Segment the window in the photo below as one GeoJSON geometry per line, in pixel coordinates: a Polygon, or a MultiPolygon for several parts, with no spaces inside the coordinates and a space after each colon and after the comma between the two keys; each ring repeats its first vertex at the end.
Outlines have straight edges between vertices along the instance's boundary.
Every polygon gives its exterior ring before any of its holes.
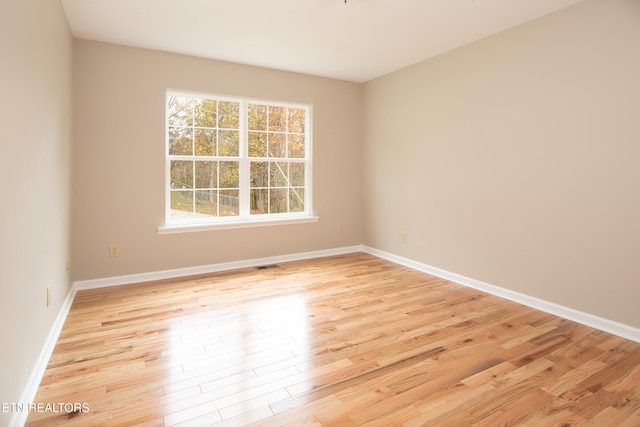
{"type": "Polygon", "coordinates": [[[166,226],[192,224],[227,224],[310,217],[310,122],[310,106],[298,105],[213,96],[197,96],[169,91],[167,95],[167,143],[166,226]]]}

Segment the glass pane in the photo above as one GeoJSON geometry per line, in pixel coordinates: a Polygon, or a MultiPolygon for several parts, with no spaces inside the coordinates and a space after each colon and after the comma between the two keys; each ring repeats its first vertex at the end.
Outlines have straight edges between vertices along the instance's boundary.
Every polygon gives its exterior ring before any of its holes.
{"type": "Polygon", "coordinates": [[[282,107],[273,106],[269,106],[268,109],[269,109],[268,122],[269,126],[268,130],[271,132],[286,132],[287,129],[286,124],[287,123],[286,116],[286,108],[282,107]]]}
{"type": "Polygon", "coordinates": [[[270,189],[269,199],[270,203],[270,213],[280,213],[287,212],[288,193],[288,189],[270,189]]]}
{"type": "Polygon", "coordinates": [[[171,180],[170,184],[172,189],[189,189],[193,188],[193,162],[189,161],[171,161],[170,172],[171,180]]]}
{"type": "Polygon", "coordinates": [[[219,162],[219,188],[239,188],[239,162],[219,162]]]}
{"type": "Polygon", "coordinates": [[[279,187],[288,187],[288,163],[284,162],[271,162],[270,165],[270,188],[279,187]]]}
{"type": "Polygon", "coordinates": [[[277,134],[269,133],[268,138],[268,145],[269,157],[280,158],[286,158],[286,134],[277,134]]]}
{"type": "Polygon", "coordinates": [[[237,157],[239,154],[239,132],[232,130],[218,130],[218,156],[232,156],[237,157]]]}
{"type": "Polygon", "coordinates": [[[239,194],[238,190],[220,190],[219,195],[219,216],[235,216],[239,215],[239,194]]]}
{"type": "Polygon", "coordinates": [[[208,216],[217,216],[218,194],[217,190],[196,190],[195,193],[195,207],[196,217],[205,215],[208,216]]]}
{"type": "Polygon", "coordinates": [[[215,128],[217,121],[216,101],[212,100],[196,99],[194,106],[194,126],[199,127],[206,127],[215,128]]]}
{"type": "Polygon", "coordinates": [[[252,189],[250,192],[250,214],[264,214],[268,213],[268,189],[252,189]]]}
{"type": "Polygon", "coordinates": [[[216,130],[203,129],[194,129],[194,133],[195,153],[196,156],[216,156],[215,135],[216,130]]]}
{"type": "Polygon", "coordinates": [[[193,100],[191,98],[187,98],[174,96],[169,96],[167,102],[167,109],[168,125],[173,126],[181,127],[188,126],[192,126],[193,119],[193,100]]]}
{"type": "Polygon", "coordinates": [[[262,132],[248,132],[249,156],[251,157],[266,157],[266,133],[262,132]]]}
{"type": "Polygon", "coordinates": [[[305,110],[301,109],[289,108],[288,110],[289,114],[288,119],[288,132],[299,133],[305,133],[305,110]]]}
{"type": "Polygon", "coordinates": [[[289,164],[289,181],[290,179],[289,185],[296,187],[305,185],[305,163],[293,163],[293,162],[289,164]]]}
{"type": "Polygon", "coordinates": [[[304,212],[304,188],[289,188],[289,212],[304,212]]]}
{"type": "Polygon", "coordinates": [[[207,161],[196,161],[195,164],[195,188],[206,189],[214,189],[218,187],[217,182],[217,162],[207,161]]]}
{"type": "Polygon", "coordinates": [[[305,150],[304,135],[290,134],[288,136],[288,158],[305,158],[305,150]]]}
{"type": "Polygon", "coordinates": [[[267,109],[265,105],[248,104],[248,130],[256,130],[267,131],[267,109]]]}
{"type": "Polygon", "coordinates": [[[174,127],[169,127],[169,155],[192,155],[192,128],[174,127]]]}
{"type": "MultiPolygon", "coordinates": [[[[240,179],[240,151],[240,102],[169,96],[167,100],[168,148],[170,164],[170,217],[174,219],[239,215],[240,179]],[[190,160],[175,160],[177,156],[190,160]]],[[[272,105],[248,104],[246,129],[249,164],[249,212],[253,215],[304,211],[306,159],[306,109],[272,105]]],[[[242,194],[244,201],[248,194],[242,194]]]]}
{"type": "Polygon", "coordinates": [[[251,188],[266,187],[268,186],[268,162],[251,162],[250,169],[250,184],[251,188]]]}
{"type": "Polygon", "coordinates": [[[239,102],[233,102],[219,101],[218,106],[218,127],[225,129],[239,129],[239,102]]]}
{"type": "Polygon", "coordinates": [[[171,219],[181,219],[188,218],[192,217],[193,205],[193,191],[176,191],[172,190],[170,194],[170,208],[171,210],[170,215],[171,219]]]}

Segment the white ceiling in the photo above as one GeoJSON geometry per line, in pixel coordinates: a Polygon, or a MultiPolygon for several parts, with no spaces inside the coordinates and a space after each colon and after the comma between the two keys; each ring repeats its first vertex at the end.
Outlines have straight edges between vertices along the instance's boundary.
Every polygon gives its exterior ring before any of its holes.
{"type": "Polygon", "coordinates": [[[437,55],[574,4],[583,0],[346,0],[295,0],[61,0],[73,35],[80,38],[171,52],[359,82],[363,82],[437,55]]]}

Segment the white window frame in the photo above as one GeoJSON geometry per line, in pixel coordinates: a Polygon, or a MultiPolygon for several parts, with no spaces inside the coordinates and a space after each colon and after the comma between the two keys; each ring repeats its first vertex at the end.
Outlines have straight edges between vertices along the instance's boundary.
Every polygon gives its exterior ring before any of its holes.
{"type": "Polygon", "coordinates": [[[173,90],[166,90],[164,107],[165,113],[165,142],[164,146],[165,160],[165,179],[164,190],[165,204],[164,223],[158,227],[159,234],[164,234],[205,231],[209,230],[254,227],[317,222],[319,218],[313,215],[312,204],[312,163],[312,104],[307,104],[210,94],[173,90]],[[239,162],[239,215],[203,218],[192,218],[179,220],[171,219],[171,185],[170,166],[172,160],[193,160],[195,156],[183,156],[169,155],[169,132],[167,102],[170,96],[175,96],[223,101],[238,102],[240,106],[240,144],[238,157],[214,157],[198,156],[198,160],[231,160],[239,162]],[[248,134],[247,117],[249,104],[256,104],[301,109],[305,109],[305,159],[287,158],[286,162],[305,162],[305,190],[304,211],[300,212],[260,214],[250,214],[250,162],[263,160],[273,162],[275,158],[263,157],[248,157],[248,134]]]}

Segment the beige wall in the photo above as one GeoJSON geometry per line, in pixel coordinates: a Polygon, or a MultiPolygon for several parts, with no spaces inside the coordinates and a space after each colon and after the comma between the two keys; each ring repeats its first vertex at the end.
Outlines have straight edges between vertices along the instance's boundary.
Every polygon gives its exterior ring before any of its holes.
{"type": "Polygon", "coordinates": [[[636,327],[640,327],[640,83],[640,0],[589,0],[575,6],[365,84],[364,244],[436,267],[636,327]],[[408,243],[400,243],[400,232],[407,231],[408,243]]]}
{"type": "MultiPolygon", "coordinates": [[[[0,216],[0,321],[2,328],[0,359],[0,402],[18,402],[53,323],[69,290],[70,281],[66,274],[65,263],[69,256],[69,235],[71,107],[72,40],[60,3],[48,0],[1,0],[0,5],[0,127],[1,131],[0,146],[2,198],[0,216]],[[46,287],[51,288],[51,307],[46,306],[46,287]]],[[[7,425],[11,414],[0,412],[0,425],[7,425]]]]}
{"type": "Polygon", "coordinates": [[[251,67],[184,56],[81,40],[74,40],[74,117],[75,121],[74,160],[73,246],[74,280],[83,280],[203,265],[356,245],[361,242],[361,179],[360,155],[362,120],[362,85],[334,80],[251,67]],[[166,89],[174,89],[252,97],[313,104],[314,213],[321,218],[318,223],[169,235],[158,235],[157,228],[164,220],[164,105],[166,89]],[[119,244],[121,256],[113,259],[108,258],[108,245],[112,243],[119,244]],[[345,224],[345,234],[338,234],[339,224],[345,224]]]}

